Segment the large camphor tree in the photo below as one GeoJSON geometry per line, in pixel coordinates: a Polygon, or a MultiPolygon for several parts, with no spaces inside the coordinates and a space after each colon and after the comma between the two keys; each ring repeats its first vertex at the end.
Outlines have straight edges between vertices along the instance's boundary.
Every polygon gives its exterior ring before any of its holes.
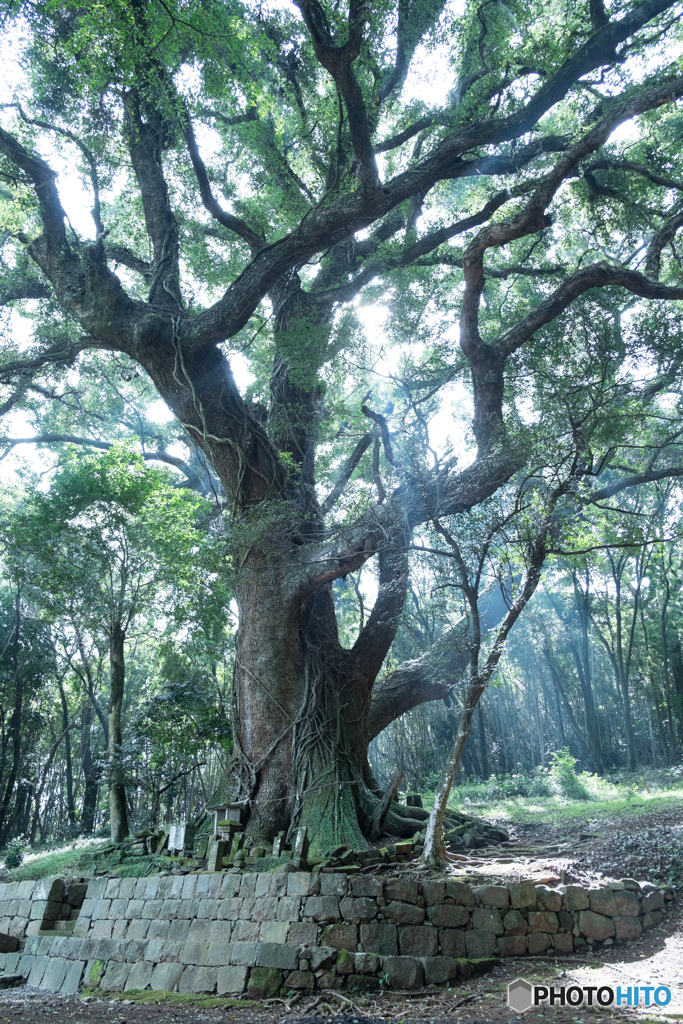
{"type": "MultiPolygon", "coordinates": [[[[0,411],[18,408],[35,391],[52,394],[93,348],[141,366],[219,482],[239,619],[233,688],[235,752],[229,784],[234,797],[249,801],[248,832],[262,838],[304,823],[320,851],[346,842],[361,847],[380,794],[366,759],[370,739],[409,708],[449,693],[467,657],[456,630],[443,632],[434,649],[381,675],[404,610],[415,534],[472,510],[525,470],[564,457],[539,448],[551,388],[563,384],[562,429],[580,472],[570,506],[609,497],[635,482],[679,472],[667,449],[626,448],[629,432],[661,392],[675,385],[680,362],[676,234],[682,223],[680,6],[672,0],[561,3],[557,0],[303,0],[263,3],[222,0],[114,0],[110,3],[19,1],[0,5],[26,74],[2,116],[3,304],[37,301],[39,328],[23,352],[8,338],[0,369],[0,411]],[[573,355],[593,323],[609,351],[612,378],[630,373],[628,423],[595,408],[573,420],[572,388],[587,365],[573,355]],[[388,303],[396,349],[378,369],[396,384],[394,405],[364,364],[357,303],[365,297],[388,303]],[[377,597],[352,646],[340,643],[332,589],[369,562],[376,567],[377,597]],[[461,381],[472,403],[472,435],[455,451],[434,450],[427,428],[444,388],[461,381]],[[66,154],[82,173],[92,207],[92,231],[77,233],[64,212],[70,203],[53,165],[66,154]],[[231,370],[232,351],[250,359],[255,385],[240,391],[231,370]]],[[[389,830],[411,835],[417,824],[393,811],[389,830]]]]}

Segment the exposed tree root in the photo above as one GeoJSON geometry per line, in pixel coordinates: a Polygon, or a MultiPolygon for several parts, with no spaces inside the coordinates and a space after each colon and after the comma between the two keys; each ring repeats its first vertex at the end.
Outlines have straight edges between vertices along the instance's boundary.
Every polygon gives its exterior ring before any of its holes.
{"type": "Polygon", "coordinates": [[[339,1000],[344,1004],[349,1006],[361,1016],[362,1012],[358,1006],[352,1000],[338,992],[331,990],[327,990],[317,997],[304,1009],[303,1013],[308,1013],[325,1001],[327,1001],[331,998],[335,998],[339,1000]]]}

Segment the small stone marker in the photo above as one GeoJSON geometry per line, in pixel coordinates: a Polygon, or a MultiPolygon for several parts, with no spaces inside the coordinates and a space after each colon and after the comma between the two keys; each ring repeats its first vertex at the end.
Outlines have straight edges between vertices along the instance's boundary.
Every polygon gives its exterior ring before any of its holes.
{"type": "Polygon", "coordinates": [[[309,842],[307,834],[307,828],[304,826],[297,831],[292,851],[292,860],[293,864],[300,864],[307,861],[309,849],[309,842]]]}
{"type": "Polygon", "coordinates": [[[285,841],[285,836],[284,832],[280,832],[275,838],[273,842],[272,855],[274,857],[280,857],[282,852],[284,851],[285,841]]]}
{"type": "Polygon", "coordinates": [[[223,859],[225,855],[225,849],[226,843],[222,840],[215,840],[210,843],[207,856],[207,871],[212,872],[222,871],[223,859]]]}
{"type": "Polygon", "coordinates": [[[185,823],[170,825],[168,843],[169,851],[182,853],[186,850],[192,850],[194,843],[195,830],[192,825],[185,823]]]}

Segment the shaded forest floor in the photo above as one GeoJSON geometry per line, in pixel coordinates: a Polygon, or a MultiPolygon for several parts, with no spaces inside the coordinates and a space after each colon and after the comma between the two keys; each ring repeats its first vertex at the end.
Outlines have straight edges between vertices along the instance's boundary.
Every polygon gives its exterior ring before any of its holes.
{"type": "Polygon", "coordinates": [[[357,1011],[339,1013],[339,1007],[320,1004],[305,1016],[307,1000],[287,1011],[284,1004],[240,1006],[233,1000],[205,1000],[139,1003],[126,998],[100,999],[63,998],[24,988],[0,992],[0,1020],[28,1024],[54,1019],[75,1024],[153,1024],[233,1021],[237,1024],[328,1024],[332,1019],[349,1024],[379,1024],[384,1021],[457,1024],[510,1024],[521,1019],[561,1024],[590,1024],[594,1020],[683,1021],[683,800],[673,798],[657,809],[648,806],[615,807],[611,813],[595,815],[591,804],[584,805],[584,816],[561,816],[552,821],[517,821],[511,828],[513,838],[507,849],[459,863],[454,870],[482,880],[553,877],[564,871],[568,880],[629,877],[663,881],[675,885],[676,899],[667,922],[635,943],[609,947],[585,956],[506,959],[491,973],[463,983],[455,989],[407,996],[386,994],[357,1000],[357,1011]],[[520,976],[536,984],[577,985],[666,985],[673,991],[670,1005],[658,1010],[540,1007],[520,1017],[506,1006],[507,983],[520,976]]]}

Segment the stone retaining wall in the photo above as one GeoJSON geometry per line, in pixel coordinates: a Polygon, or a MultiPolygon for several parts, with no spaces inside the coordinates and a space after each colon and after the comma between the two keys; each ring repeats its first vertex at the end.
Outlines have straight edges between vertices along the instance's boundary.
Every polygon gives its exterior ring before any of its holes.
{"type": "Polygon", "coordinates": [[[57,879],[34,884],[36,898],[29,909],[17,893],[0,892],[0,910],[9,915],[13,899],[20,902],[7,930],[18,934],[17,919],[28,936],[21,953],[0,954],[0,968],[27,976],[29,984],[70,994],[85,986],[108,992],[143,989],[267,997],[281,989],[344,989],[355,993],[371,991],[383,984],[406,991],[428,984],[446,985],[491,962],[486,958],[548,953],[565,954],[581,948],[632,940],[664,920],[671,893],[628,879],[589,889],[570,884],[553,888],[528,882],[474,888],[466,883],[331,872],[193,874],[136,879],[92,878],[71,936],[31,928],[45,910],[33,911],[33,904],[56,904],[57,879]]]}
{"type": "Polygon", "coordinates": [[[27,936],[36,935],[43,929],[59,931],[61,922],[71,922],[77,919],[88,888],[86,883],[71,883],[67,886],[61,878],[48,878],[43,880],[0,884],[0,932],[21,939],[27,936]]]}

